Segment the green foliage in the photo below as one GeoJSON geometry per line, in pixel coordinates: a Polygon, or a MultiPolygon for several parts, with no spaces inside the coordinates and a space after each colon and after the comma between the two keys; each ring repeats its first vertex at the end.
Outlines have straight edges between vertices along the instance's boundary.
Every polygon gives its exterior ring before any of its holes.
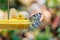
{"type": "Polygon", "coordinates": [[[60,33],[60,26],[57,30],[58,33],[60,33]]]}
{"type": "Polygon", "coordinates": [[[0,9],[4,10],[8,10],[8,0],[0,0],[0,9]]]}
{"type": "Polygon", "coordinates": [[[47,6],[50,8],[55,8],[60,6],[59,4],[60,2],[57,0],[47,0],[47,6]]]}
{"type": "Polygon", "coordinates": [[[40,34],[38,34],[35,40],[48,40],[53,37],[52,33],[50,33],[50,27],[47,26],[45,32],[40,32],[40,34]]]}

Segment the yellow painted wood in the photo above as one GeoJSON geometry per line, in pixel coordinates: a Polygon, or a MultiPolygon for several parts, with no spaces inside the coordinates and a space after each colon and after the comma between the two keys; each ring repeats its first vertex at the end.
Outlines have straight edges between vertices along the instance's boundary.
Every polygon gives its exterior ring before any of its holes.
{"type": "Polygon", "coordinates": [[[12,29],[17,30],[15,29],[19,30],[26,29],[28,28],[30,23],[29,20],[0,20],[0,29],[12,29]]]}

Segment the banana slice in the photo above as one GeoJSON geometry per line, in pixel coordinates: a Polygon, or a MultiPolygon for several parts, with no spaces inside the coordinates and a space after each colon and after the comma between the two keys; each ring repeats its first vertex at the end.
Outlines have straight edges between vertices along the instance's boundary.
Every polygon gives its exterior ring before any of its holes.
{"type": "Polygon", "coordinates": [[[17,12],[15,8],[11,8],[9,14],[9,19],[13,19],[17,18],[17,12]]]}
{"type": "Polygon", "coordinates": [[[2,20],[4,15],[4,13],[1,9],[0,11],[0,20],[2,20]]]}
{"type": "Polygon", "coordinates": [[[18,13],[18,19],[29,19],[29,15],[26,11],[22,11],[18,13]]]}

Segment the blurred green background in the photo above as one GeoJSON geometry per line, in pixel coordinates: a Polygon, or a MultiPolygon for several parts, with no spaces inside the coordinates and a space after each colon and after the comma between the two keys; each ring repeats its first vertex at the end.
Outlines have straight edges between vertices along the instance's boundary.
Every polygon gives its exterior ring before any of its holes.
{"type": "Polygon", "coordinates": [[[8,10],[8,0],[0,0],[0,9],[4,10],[8,10]]]}

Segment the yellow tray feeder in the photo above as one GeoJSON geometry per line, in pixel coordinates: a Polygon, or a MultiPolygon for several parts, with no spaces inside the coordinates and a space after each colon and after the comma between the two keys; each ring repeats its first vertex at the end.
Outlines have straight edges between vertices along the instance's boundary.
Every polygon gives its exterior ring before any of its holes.
{"type": "Polygon", "coordinates": [[[28,28],[30,23],[29,20],[0,20],[0,29],[4,29],[13,30],[18,30],[27,29],[28,28]]]}

